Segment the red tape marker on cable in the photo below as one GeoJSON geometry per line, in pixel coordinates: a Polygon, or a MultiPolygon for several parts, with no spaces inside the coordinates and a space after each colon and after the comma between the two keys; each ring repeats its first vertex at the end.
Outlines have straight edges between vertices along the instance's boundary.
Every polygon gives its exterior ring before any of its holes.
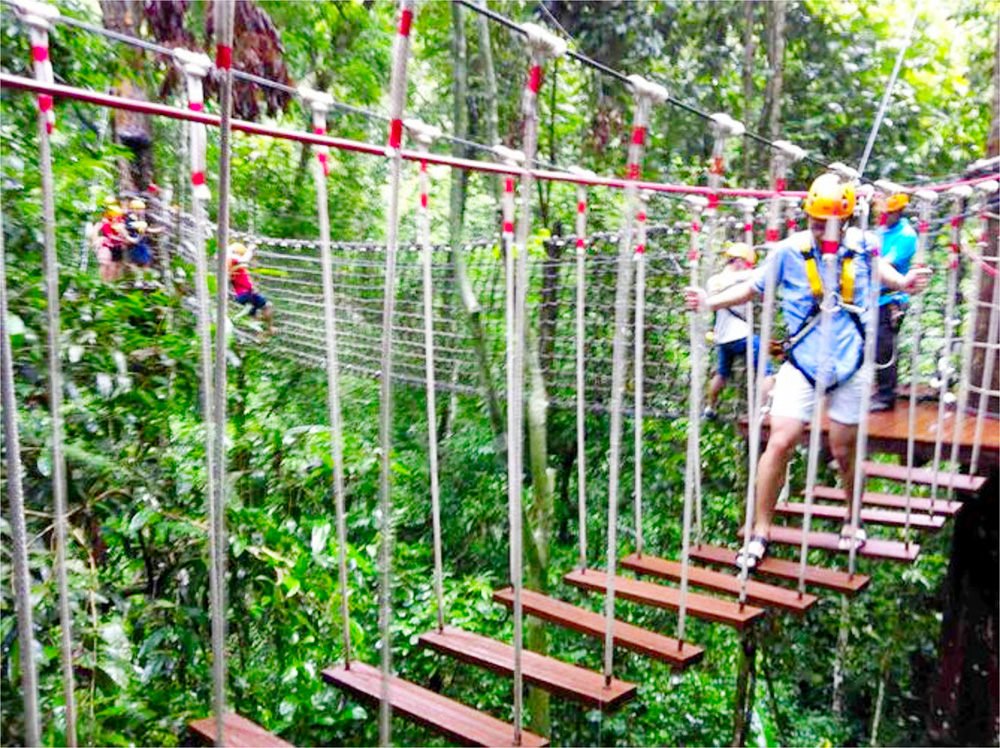
{"type": "Polygon", "coordinates": [[[232,66],[232,47],[223,45],[219,45],[217,48],[216,61],[216,67],[223,70],[229,70],[232,66]]]}

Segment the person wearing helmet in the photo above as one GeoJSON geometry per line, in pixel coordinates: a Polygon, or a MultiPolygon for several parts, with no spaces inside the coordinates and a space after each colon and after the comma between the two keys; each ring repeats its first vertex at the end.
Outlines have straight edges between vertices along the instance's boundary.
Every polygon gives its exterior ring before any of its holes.
{"type": "MultiPolygon", "coordinates": [[[[876,360],[876,391],[871,404],[871,411],[892,411],[896,405],[897,365],[896,347],[898,334],[908,305],[909,295],[903,291],[896,291],[883,285],[879,299],[879,312],[876,360]]],[[[882,240],[882,257],[903,275],[908,271],[917,246],[917,235],[907,219],[902,216],[903,210],[910,200],[906,194],[898,193],[887,197],[883,207],[886,217],[885,229],[882,240]]]]}
{"type": "Polygon", "coordinates": [[[228,260],[230,281],[235,302],[242,305],[250,305],[251,309],[250,314],[254,317],[261,311],[261,318],[267,325],[268,333],[273,334],[273,305],[263,296],[255,291],[250,277],[248,268],[253,256],[253,250],[240,242],[233,242],[228,249],[228,260]]]}
{"type": "Polygon", "coordinates": [[[120,276],[124,248],[129,239],[125,227],[125,214],[116,198],[110,196],[104,199],[105,210],[95,232],[94,246],[99,265],[100,276],[103,281],[110,282],[117,280],[120,276]]]}
{"type": "Polygon", "coordinates": [[[148,268],[152,261],[152,248],[149,237],[154,234],[165,232],[164,227],[151,227],[146,220],[146,204],[144,200],[137,198],[132,198],[128,204],[129,212],[125,222],[125,226],[128,236],[128,242],[131,246],[129,259],[131,264],[139,268],[148,268]]]}
{"type": "MultiPolygon", "coordinates": [[[[686,307],[695,312],[735,307],[764,292],[765,282],[771,277],[779,294],[785,325],[793,331],[784,345],[788,357],[777,373],[770,413],[770,437],[758,465],[754,526],[745,546],[737,556],[737,566],[752,571],[766,555],[772,513],[786,475],[786,467],[811,418],[815,399],[815,382],[821,370],[827,382],[827,413],[830,419],[829,442],[844,489],[852,495],[857,425],[860,418],[863,382],[856,374],[863,358],[864,329],[871,257],[866,248],[874,244],[873,237],[857,230],[840,228],[852,217],[855,205],[854,188],[834,174],[823,174],[812,183],[804,207],[809,219],[808,230],[794,233],[777,244],[747,280],[710,296],[702,289],[694,287],[686,289],[686,307]],[[838,284],[827,356],[821,361],[821,330],[818,311],[823,292],[821,253],[836,254],[836,275],[825,282],[838,284]]],[[[894,290],[923,291],[930,271],[915,269],[903,275],[881,257],[878,266],[884,285],[894,290]]],[[[865,543],[864,530],[845,526],[842,534],[844,548],[865,543]]]]}
{"type": "MultiPolygon", "coordinates": [[[[707,403],[701,416],[711,421],[716,418],[716,407],[719,396],[732,374],[733,364],[736,360],[745,359],[747,340],[750,329],[743,311],[738,307],[720,309],[716,312],[713,333],[713,341],[717,349],[718,360],[716,372],[709,383],[707,403]]],[[[725,264],[722,270],[708,279],[706,286],[709,294],[717,294],[749,278],[751,270],[756,262],[756,254],[753,248],[742,242],[727,244],[723,252],[725,264]]],[[[754,362],[759,357],[759,336],[753,335],[754,362]]],[[[768,376],[765,386],[765,398],[769,391],[772,377],[768,376]]],[[[767,370],[770,376],[770,364],[767,370]]]]}

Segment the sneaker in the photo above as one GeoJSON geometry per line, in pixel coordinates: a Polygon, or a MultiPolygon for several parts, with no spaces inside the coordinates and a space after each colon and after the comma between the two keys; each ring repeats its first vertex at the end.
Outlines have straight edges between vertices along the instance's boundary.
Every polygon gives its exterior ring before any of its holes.
{"type": "Polygon", "coordinates": [[[846,525],[842,528],[838,542],[838,548],[843,551],[850,550],[853,543],[855,550],[859,550],[866,544],[867,536],[865,529],[862,527],[854,528],[846,525]]]}
{"type": "Polygon", "coordinates": [[[885,400],[877,399],[872,401],[870,408],[870,412],[884,412],[893,411],[895,408],[895,400],[885,400]]]}
{"type": "Polygon", "coordinates": [[[701,416],[702,420],[709,421],[713,421],[717,420],[717,414],[715,410],[711,407],[707,407],[702,411],[701,416]]]}

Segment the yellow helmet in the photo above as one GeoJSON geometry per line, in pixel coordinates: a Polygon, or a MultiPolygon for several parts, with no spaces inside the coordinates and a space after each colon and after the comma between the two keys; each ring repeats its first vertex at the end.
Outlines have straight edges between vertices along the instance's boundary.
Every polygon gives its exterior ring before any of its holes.
{"type": "Polygon", "coordinates": [[[750,265],[754,265],[756,261],[756,254],[753,248],[749,245],[743,242],[734,242],[727,245],[723,252],[724,256],[731,259],[742,259],[750,265]]]}
{"type": "Polygon", "coordinates": [[[242,263],[249,262],[252,256],[252,251],[244,244],[240,242],[235,242],[229,245],[228,254],[231,261],[242,263]]]}
{"type": "Polygon", "coordinates": [[[103,205],[108,208],[120,205],[118,199],[114,196],[108,195],[103,200],[103,205]]]}
{"type": "Polygon", "coordinates": [[[110,216],[123,216],[124,212],[119,204],[115,204],[109,206],[106,211],[110,216]]]}
{"type": "Polygon", "coordinates": [[[901,211],[909,202],[909,196],[903,193],[897,193],[887,197],[885,207],[886,212],[892,212],[901,211]]]}
{"type": "Polygon", "coordinates": [[[848,183],[842,182],[836,174],[828,173],[815,178],[811,186],[803,206],[806,213],[812,217],[823,220],[834,217],[842,219],[846,219],[852,216],[855,205],[855,193],[853,187],[848,183]]]}
{"type": "Polygon", "coordinates": [[[137,198],[133,198],[129,203],[129,208],[132,210],[145,210],[146,206],[145,202],[141,199],[137,198]]]}

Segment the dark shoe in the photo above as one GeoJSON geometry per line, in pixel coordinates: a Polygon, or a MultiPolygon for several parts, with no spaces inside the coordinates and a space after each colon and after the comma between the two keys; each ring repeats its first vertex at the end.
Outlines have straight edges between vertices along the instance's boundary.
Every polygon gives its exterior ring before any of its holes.
{"type": "Polygon", "coordinates": [[[870,412],[884,412],[893,411],[895,408],[895,400],[873,400],[870,407],[870,412]]]}

